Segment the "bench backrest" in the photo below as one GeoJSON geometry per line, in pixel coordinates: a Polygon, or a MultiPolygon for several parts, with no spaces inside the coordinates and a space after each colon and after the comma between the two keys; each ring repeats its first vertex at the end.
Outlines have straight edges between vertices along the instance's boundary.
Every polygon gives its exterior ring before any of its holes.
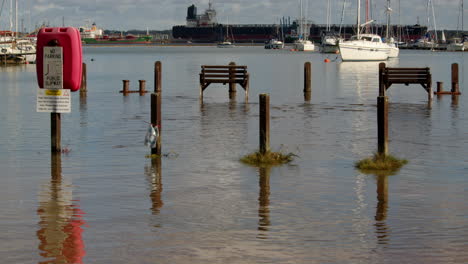
{"type": "Polygon", "coordinates": [[[200,80],[207,79],[212,79],[225,80],[227,83],[230,80],[245,80],[248,75],[247,70],[247,66],[239,66],[235,65],[227,66],[207,65],[201,66],[200,80]]]}
{"type": "Polygon", "coordinates": [[[430,68],[389,68],[385,67],[381,69],[381,84],[379,90],[380,95],[384,94],[386,89],[387,89],[393,84],[403,84],[407,85],[412,84],[420,84],[426,89],[430,88],[432,84],[432,76],[430,72],[430,68]]]}

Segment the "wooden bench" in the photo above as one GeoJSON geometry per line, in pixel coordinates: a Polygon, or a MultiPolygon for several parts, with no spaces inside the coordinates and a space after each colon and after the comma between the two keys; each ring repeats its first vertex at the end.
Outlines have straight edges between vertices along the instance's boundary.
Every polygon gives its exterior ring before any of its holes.
{"type": "Polygon", "coordinates": [[[379,96],[385,96],[386,90],[388,90],[392,84],[404,84],[408,86],[410,84],[420,84],[428,93],[429,101],[432,97],[432,76],[428,67],[424,68],[391,68],[385,67],[385,63],[381,63],[379,66],[379,96]]]}
{"type": "Polygon", "coordinates": [[[247,71],[247,66],[238,66],[233,63],[229,63],[231,64],[227,66],[215,65],[201,65],[200,82],[200,98],[203,99],[203,92],[210,84],[215,83],[220,83],[224,85],[229,84],[229,91],[230,95],[236,93],[235,85],[238,84],[245,90],[245,94],[246,100],[248,99],[249,83],[249,74],[247,71]]]}

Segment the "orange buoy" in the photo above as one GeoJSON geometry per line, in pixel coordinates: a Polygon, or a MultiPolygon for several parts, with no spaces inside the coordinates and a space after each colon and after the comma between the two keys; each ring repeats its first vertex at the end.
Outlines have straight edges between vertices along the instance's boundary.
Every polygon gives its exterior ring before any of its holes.
{"type": "Polygon", "coordinates": [[[325,63],[329,63],[330,62],[330,58],[329,60],[328,58],[324,60],[325,63]]]}

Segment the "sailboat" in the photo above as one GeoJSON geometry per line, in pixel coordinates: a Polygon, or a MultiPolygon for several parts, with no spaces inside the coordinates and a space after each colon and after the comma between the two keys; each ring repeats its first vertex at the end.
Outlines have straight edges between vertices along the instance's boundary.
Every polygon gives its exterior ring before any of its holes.
{"type": "MultiPolygon", "coordinates": [[[[465,45],[468,45],[468,42],[464,42],[460,37],[455,37],[457,38],[452,38],[446,47],[447,51],[463,51],[468,49],[468,46],[465,47],[465,45]]],[[[461,32],[465,32],[463,30],[463,26],[464,20],[463,13],[463,0],[460,0],[460,7],[459,11],[461,14],[461,22],[462,27],[461,32]]],[[[457,26],[457,32],[458,30],[458,24],[457,26]]]]}
{"type": "Polygon", "coordinates": [[[217,47],[220,48],[231,48],[236,46],[229,40],[233,40],[233,39],[232,31],[230,36],[229,26],[227,23],[226,28],[226,34],[223,42],[217,43],[217,47]]]}
{"type": "Polygon", "coordinates": [[[10,31],[0,31],[0,57],[1,61],[10,61],[14,63],[22,63],[35,62],[36,56],[36,49],[35,44],[28,39],[18,37],[18,4],[17,0],[15,0],[15,6],[13,6],[13,0],[10,0],[10,31]],[[15,30],[13,33],[13,16],[15,21],[15,30]],[[13,9],[16,13],[13,15],[13,9]]]}
{"type": "Polygon", "coordinates": [[[312,51],[315,49],[315,45],[309,39],[308,41],[309,32],[307,31],[311,30],[306,25],[305,18],[303,14],[303,2],[304,1],[300,0],[300,8],[299,29],[299,37],[294,43],[294,49],[298,51],[312,51]]]}
{"type": "Polygon", "coordinates": [[[367,25],[373,21],[367,21],[361,26],[360,13],[360,0],[357,0],[357,34],[347,41],[340,42],[339,45],[340,54],[343,61],[378,61],[387,60],[388,58],[390,47],[385,43],[383,43],[381,38],[379,35],[371,34],[361,34],[361,27],[367,25]]]}
{"type": "Polygon", "coordinates": [[[386,43],[389,47],[389,53],[388,57],[391,58],[395,58],[399,56],[399,49],[395,42],[394,38],[390,36],[390,17],[392,10],[390,6],[390,0],[387,0],[387,11],[386,9],[387,17],[386,34],[385,41],[386,43]]]}
{"type": "MultiPolygon", "coordinates": [[[[280,32],[277,33],[278,36],[279,34],[279,39],[274,38],[269,40],[270,41],[266,42],[264,48],[267,49],[283,49],[284,47],[284,40],[283,23],[281,20],[280,27],[281,27],[280,32]]],[[[278,29],[277,31],[279,31],[278,29]]]]}
{"type": "Polygon", "coordinates": [[[339,52],[338,43],[341,39],[339,35],[336,33],[331,31],[330,27],[331,11],[330,4],[330,0],[327,0],[327,23],[326,30],[322,35],[321,40],[320,51],[323,53],[337,53],[339,52]]]}

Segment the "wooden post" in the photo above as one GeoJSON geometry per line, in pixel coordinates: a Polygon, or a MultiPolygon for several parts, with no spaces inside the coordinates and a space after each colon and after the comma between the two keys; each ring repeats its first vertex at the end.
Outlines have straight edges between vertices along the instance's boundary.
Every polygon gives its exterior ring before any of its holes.
{"type": "Polygon", "coordinates": [[[259,123],[260,129],[260,152],[261,154],[265,154],[269,152],[270,150],[270,112],[269,105],[270,99],[268,94],[261,94],[259,95],[260,103],[260,119],[259,123]]]}
{"type": "Polygon", "coordinates": [[[304,89],[303,89],[305,101],[310,101],[311,99],[311,64],[310,62],[306,62],[304,65],[304,89]]]}
{"type": "Polygon", "coordinates": [[[457,63],[453,63],[451,69],[452,84],[451,91],[453,93],[459,93],[459,68],[457,63]]]}
{"type": "Polygon", "coordinates": [[[146,92],[146,81],[144,80],[139,80],[139,91],[140,95],[144,95],[146,92]]]}
{"type": "Polygon", "coordinates": [[[123,80],[123,94],[124,96],[128,94],[129,92],[129,82],[131,81],[127,80],[123,80]]]}
{"type": "Polygon", "coordinates": [[[160,93],[162,90],[162,75],[161,71],[162,69],[162,65],[160,61],[156,61],[158,62],[155,62],[154,81],[154,92],[156,93],[160,93]]]}
{"type": "Polygon", "coordinates": [[[51,152],[53,153],[57,152],[61,152],[61,114],[59,113],[51,113],[51,152]]]}
{"type": "Polygon", "coordinates": [[[80,93],[86,93],[87,91],[87,72],[86,63],[82,63],[82,78],[80,90],[80,93]]]}
{"type": "Polygon", "coordinates": [[[384,82],[383,73],[386,66],[386,64],[382,62],[382,63],[379,64],[379,96],[385,96],[386,90],[385,84],[384,82]]]}
{"type": "Polygon", "coordinates": [[[156,147],[151,149],[151,154],[161,155],[161,93],[152,93],[151,96],[151,124],[156,130],[156,127],[158,132],[157,134],[156,147]]]}
{"type": "Polygon", "coordinates": [[[388,98],[385,96],[378,96],[377,99],[377,108],[378,106],[377,112],[378,134],[378,154],[383,155],[388,155],[388,98]]]}
{"type": "Polygon", "coordinates": [[[442,93],[443,91],[443,82],[437,82],[437,92],[435,93],[442,93]]]}
{"type": "MultiPolygon", "coordinates": [[[[236,94],[236,83],[232,82],[230,82],[229,85],[229,97],[230,99],[234,99],[236,94]]],[[[229,68],[229,77],[230,81],[234,80],[235,78],[236,72],[235,68],[229,68]]],[[[236,66],[236,64],[235,62],[231,62],[230,61],[229,66],[236,66]]]]}

